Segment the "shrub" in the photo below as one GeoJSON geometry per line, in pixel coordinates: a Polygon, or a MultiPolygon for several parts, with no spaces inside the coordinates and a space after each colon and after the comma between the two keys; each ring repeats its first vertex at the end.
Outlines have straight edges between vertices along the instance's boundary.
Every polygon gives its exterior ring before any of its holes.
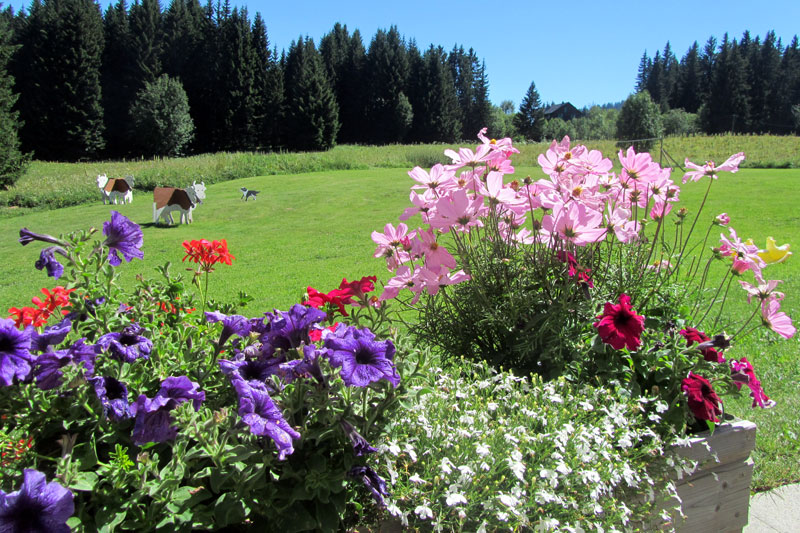
{"type": "Polygon", "coordinates": [[[672,109],[662,115],[662,119],[664,131],[664,135],[669,136],[675,136],[684,137],[696,134],[699,130],[697,114],[688,113],[682,109],[672,109]]]}
{"type": "MultiPolygon", "coordinates": [[[[660,111],[658,105],[654,103],[647,91],[641,91],[628,97],[623,104],[617,119],[617,134],[628,146],[631,140],[658,138],[663,134],[663,128],[660,111]]],[[[653,141],[638,141],[633,144],[633,148],[640,152],[649,150],[653,146],[653,141]]]]}
{"type": "Polygon", "coordinates": [[[189,112],[188,99],[180,81],[171,78],[165,74],[151,83],[147,82],[142,90],[138,93],[130,111],[132,121],[133,137],[140,143],[143,153],[150,155],[165,156],[180,155],[192,140],[194,133],[194,124],[189,112]]]}

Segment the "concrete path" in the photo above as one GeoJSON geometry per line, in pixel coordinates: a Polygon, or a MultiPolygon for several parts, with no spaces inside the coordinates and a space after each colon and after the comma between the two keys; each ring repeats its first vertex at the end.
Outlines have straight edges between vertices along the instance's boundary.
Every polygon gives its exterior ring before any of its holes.
{"type": "Polygon", "coordinates": [[[749,510],[749,524],[744,528],[743,533],[800,533],[800,484],[792,484],[751,496],[749,510]]]}

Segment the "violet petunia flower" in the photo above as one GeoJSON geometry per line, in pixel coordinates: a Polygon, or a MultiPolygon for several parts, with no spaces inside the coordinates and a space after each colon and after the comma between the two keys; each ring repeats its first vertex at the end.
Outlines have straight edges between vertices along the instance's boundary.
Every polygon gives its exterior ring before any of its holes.
{"type": "Polygon", "coordinates": [[[340,419],[340,423],[353,448],[355,456],[359,457],[369,453],[377,452],[377,449],[371,446],[365,438],[356,430],[354,426],[344,419],[340,419]]]}
{"type": "Polygon", "coordinates": [[[103,227],[103,234],[107,236],[104,244],[109,247],[109,252],[108,256],[109,262],[112,266],[119,266],[122,261],[120,254],[128,263],[134,258],[143,259],[143,253],[141,249],[143,243],[143,234],[141,228],[136,224],[123,215],[116,211],[111,211],[111,221],[104,222],[103,227]]]}
{"type": "Polygon", "coordinates": [[[138,358],[148,359],[153,346],[152,342],[139,334],[143,332],[143,328],[136,323],[132,323],[125,327],[122,332],[114,332],[103,335],[98,339],[97,344],[103,351],[108,350],[113,358],[122,361],[130,363],[134,362],[138,358]]]}
{"type": "Polygon", "coordinates": [[[63,265],[56,260],[54,253],[59,253],[64,256],[66,256],[64,249],[58,246],[52,246],[41,249],[40,258],[36,261],[34,266],[38,270],[46,269],[47,275],[56,279],[60,278],[63,273],[64,269],[63,265]]]}
{"type": "Polygon", "coordinates": [[[233,384],[239,399],[239,405],[238,414],[242,417],[242,421],[249,426],[250,430],[254,435],[270,437],[274,441],[278,451],[278,459],[282,460],[294,452],[292,439],[300,439],[300,434],[290,426],[270,397],[265,384],[252,381],[248,382],[241,379],[233,379],[233,384]]]}
{"type": "Polygon", "coordinates": [[[371,493],[374,500],[381,506],[385,506],[384,497],[389,496],[386,483],[376,472],[369,467],[363,466],[355,466],[347,473],[348,477],[362,481],[366,487],[371,493]]]}
{"type": "Polygon", "coordinates": [[[62,342],[71,330],[72,323],[68,317],[57,324],[47,327],[41,334],[34,330],[31,335],[31,341],[30,352],[46,352],[50,346],[56,346],[62,342]]]}
{"type": "Polygon", "coordinates": [[[234,334],[240,337],[246,337],[251,332],[251,325],[250,320],[241,315],[228,315],[218,312],[206,312],[205,314],[207,323],[223,322],[223,329],[218,342],[220,349],[228,339],[234,334]]]}
{"type": "Polygon", "coordinates": [[[34,241],[48,242],[49,243],[62,246],[66,246],[67,244],[61,240],[51,235],[45,234],[40,234],[32,232],[26,228],[21,228],[19,232],[20,236],[19,241],[22,246],[25,246],[34,241]]]}
{"type": "Polygon", "coordinates": [[[66,349],[43,353],[32,362],[32,371],[38,386],[41,390],[49,390],[60,386],[63,373],[60,369],[69,364],[83,364],[86,377],[93,376],[95,352],[94,346],[85,344],[82,338],[66,349]]]}
{"type": "Polygon", "coordinates": [[[23,482],[19,490],[8,494],[0,490],[0,531],[11,533],[69,533],[70,529],[66,522],[74,513],[73,493],[55,481],[46,484],[45,474],[33,469],[24,469],[23,482]]]}
{"type": "Polygon", "coordinates": [[[128,391],[125,384],[112,377],[96,377],[89,380],[93,387],[96,395],[102,406],[104,415],[113,421],[121,421],[133,417],[133,413],[130,405],[128,401],[128,391]]]}
{"type": "Polygon", "coordinates": [[[29,327],[22,331],[17,330],[12,319],[0,319],[0,386],[11,386],[15,378],[21,381],[26,379],[31,371],[31,360],[30,347],[33,328],[29,327]]]}
{"type": "Polygon", "coordinates": [[[132,408],[135,412],[136,417],[132,437],[133,443],[140,446],[149,442],[163,442],[176,438],[177,430],[170,415],[171,410],[182,403],[190,400],[197,411],[205,398],[205,393],[198,389],[198,384],[185,376],[178,377],[169,377],[162,382],[160,389],[154,398],[147,398],[144,394],[140,395],[132,408]]]}
{"type": "Polygon", "coordinates": [[[276,311],[266,315],[269,321],[268,330],[261,337],[265,355],[272,355],[278,350],[287,350],[299,348],[302,343],[309,344],[310,340],[308,334],[312,326],[325,320],[327,316],[326,312],[310,307],[296,304],[287,312],[276,311]]]}
{"type": "Polygon", "coordinates": [[[324,342],[324,346],[327,350],[326,355],[334,368],[341,367],[340,375],[347,386],[365,387],[384,378],[395,387],[400,384],[400,377],[393,363],[395,348],[391,340],[381,341],[376,341],[373,333],[368,328],[358,329],[351,327],[337,329],[335,333],[327,336],[324,342]]]}

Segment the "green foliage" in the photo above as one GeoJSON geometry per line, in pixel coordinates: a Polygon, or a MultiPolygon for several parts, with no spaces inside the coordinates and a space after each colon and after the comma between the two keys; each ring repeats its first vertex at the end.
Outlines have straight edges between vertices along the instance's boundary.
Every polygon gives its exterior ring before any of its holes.
{"type": "Polygon", "coordinates": [[[565,121],[562,119],[557,117],[550,119],[545,119],[543,126],[543,139],[548,140],[561,140],[564,136],[568,136],[572,139],[577,138],[576,131],[577,120],[565,121]]]}
{"type": "Polygon", "coordinates": [[[143,153],[160,156],[175,156],[181,154],[192,138],[195,129],[190,115],[187,97],[179,80],[173,79],[164,74],[152,83],[148,82],[138,94],[131,108],[130,112],[134,137],[145,143],[140,147],[143,153]]]}
{"type": "MultiPolygon", "coordinates": [[[[621,109],[617,121],[617,136],[625,140],[625,146],[630,145],[629,140],[648,139],[659,137],[663,134],[663,127],[659,107],[653,102],[647,90],[628,96],[621,109]]],[[[653,141],[639,141],[632,143],[636,151],[647,151],[653,145],[653,141]]]]}
{"type": "Polygon", "coordinates": [[[685,137],[696,134],[699,131],[697,115],[687,112],[682,109],[672,109],[662,115],[662,120],[664,131],[664,135],[669,136],[674,136],[685,137]]]}
{"type": "MultiPolygon", "coordinates": [[[[574,134],[573,138],[584,140],[607,139],[609,140],[617,138],[616,124],[619,111],[615,109],[603,109],[598,106],[593,106],[584,116],[573,119],[569,122],[574,126],[574,134]]],[[[561,139],[557,135],[545,136],[549,139],[561,139]]]]}
{"type": "Polygon", "coordinates": [[[544,115],[544,110],[537,90],[533,81],[531,83],[514,118],[514,125],[518,134],[524,139],[529,139],[537,142],[547,138],[545,134],[544,115]]]}
{"type": "Polygon", "coordinates": [[[13,93],[13,81],[8,72],[8,66],[14,48],[10,43],[10,29],[6,19],[3,16],[0,20],[0,188],[7,188],[11,186],[23,175],[30,160],[29,156],[21,153],[18,133],[20,125],[19,120],[19,112],[13,108],[19,96],[13,93]]]}

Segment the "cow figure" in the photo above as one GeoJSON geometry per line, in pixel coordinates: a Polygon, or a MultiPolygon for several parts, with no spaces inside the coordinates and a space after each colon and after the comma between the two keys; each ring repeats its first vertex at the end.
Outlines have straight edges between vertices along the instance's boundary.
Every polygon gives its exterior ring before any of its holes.
{"type": "Polygon", "coordinates": [[[101,192],[103,203],[124,204],[128,204],[132,203],[132,192],[134,185],[134,177],[129,175],[124,178],[108,178],[105,173],[97,176],[96,183],[101,192]]]}
{"type": "Polygon", "coordinates": [[[179,223],[192,223],[192,210],[206,198],[205,192],[206,188],[203,181],[200,185],[195,182],[192,185],[184,189],[169,187],[155,187],[154,192],[153,215],[153,222],[158,224],[159,218],[163,219],[164,223],[172,225],[174,221],[172,214],[175,210],[179,212],[179,223]]]}

